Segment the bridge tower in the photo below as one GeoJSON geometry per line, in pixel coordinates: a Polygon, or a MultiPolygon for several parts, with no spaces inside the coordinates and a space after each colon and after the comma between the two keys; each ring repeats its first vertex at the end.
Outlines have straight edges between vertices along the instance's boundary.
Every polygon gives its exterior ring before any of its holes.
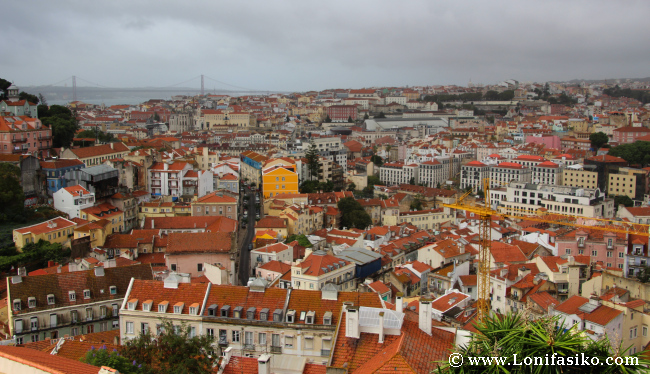
{"type": "Polygon", "coordinates": [[[201,75],[201,96],[205,95],[204,94],[204,75],[201,75]]]}
{"type": "Polygon", "coordinates": [[[77,101],[76,83],[76,76],[72,76],[73,95],[73,101],[77,101]]]}

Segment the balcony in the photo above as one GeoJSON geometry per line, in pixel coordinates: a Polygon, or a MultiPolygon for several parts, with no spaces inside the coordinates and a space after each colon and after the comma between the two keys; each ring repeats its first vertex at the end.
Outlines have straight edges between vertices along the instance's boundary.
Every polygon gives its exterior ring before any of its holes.
{"type": "Polygon", "coordinates": [[[39,145],[38,148],[40,150],[47,149],[51,148],[51,145],[47,144],[41,144],[43,145],[39,145]]]}
{"type": "Polygon", "coordinates": [[[321,349],[321,356],[324,357],[329,357],[331,352],[331,350],[321,349]]]}
{"type": "Polygon", "coordinates": [[[14,138],[12,142],[15,143],[23,143],[27,142],[28,139],[26,138],[14,138]]]}
{"type": "Polygon", "coordinates": [[[25,150],[21,148],[14,148],[12,151],[13,154],[21,154],[25,152],[25,150]]]}
{"type": "Polygon", "coordinates": [[[243,349],[246,350],[253,350],[254,352],[255,348],[255,345],[253,344],[244,344],[243,349]]]}
{"type": "Polygon", "coordinates": [[[45,136],[38,136],[38,140],[48,140],[52,139],[52,136],[51,135],[47,135],[45,136]]]}
{"type": "Polygon", "coordinates": [[[218,342],[219,346],[228,346],[228,343],[226,338],[219,338],[218,342]]]}
{"type": "Polygon", "coordinates": [[[271,351],[269,352],[276,354],[281,354],[282,352],[282,347],[278,346],[271,346],[271,351]]]}

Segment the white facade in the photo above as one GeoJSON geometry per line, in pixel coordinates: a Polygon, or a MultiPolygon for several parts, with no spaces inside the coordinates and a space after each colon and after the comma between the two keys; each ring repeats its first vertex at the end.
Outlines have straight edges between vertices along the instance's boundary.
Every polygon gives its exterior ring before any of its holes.
{"type": "Polygon", "coordinates": [[[80,210],[94,206],[95,200],[95,194],[88,191],[84,188],[78,185],[76,186],[62,188],[53,194],[54,208],[67,214],[68,214],[69,218],[80,218],[80,210]]]}
{"type": "Polygon", "coordinates": [[[531,170],[517,163],[511,162],[503,162],[498,165],[491,167],[489,172],[490,180],[490,187],[500,187],[505,186],[514,181],[530,183],[531,181],[531,170]]]}
{"type": "Polygon", "coordinates": [[[415,164],[410,164],[406,165],[402,163],[397,162],[393,163],[387,163],[380,167],[380,180],[388,185],[406,184],[410,184],[411,179],[413,178],[415,184],[419,183],[419,165],[415,164]]]}
{"type": "Polygon", "coordinates": [[[461,167],[461,190],[464,190],[469,187],[473,187],[478,186],[478,190],[482,190],[483,180],[489,176],[490,168],[486,165],[478,161],[473,161],[461,167]]]}
{"type": "Polygon", "coordinates": [[[490,202],[498,204],[497,210],[504,213],[513,213],[532,214],[541,208],[546,208],[548,213],[556,213],[568,215],[576,215],[586,217],[598,217],[611,218],[614,213],[614,199],[606,199],[599,189],[584,189],[575,187],[515,182],[511,182],[507,187],[490,191],[490,202]]]}

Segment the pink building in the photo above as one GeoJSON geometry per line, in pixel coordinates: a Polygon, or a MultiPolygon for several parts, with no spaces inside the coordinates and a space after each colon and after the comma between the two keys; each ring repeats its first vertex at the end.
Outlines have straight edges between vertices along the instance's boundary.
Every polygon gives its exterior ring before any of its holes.
{"type": "Polygon", "coordinates": [[[525,140],[527,143],[544,144],[546,149],[547,148],[560,149],[561,143],[559,136],[553,135],[546,135],[542,136],[527,136],[525,140]]]}
{"type": "Polygon", "coordinates": [[[0,154],[10,154],[14,153],[23,154],[27,153],[35,155],[41,151],[51,148],[52,144],[52,136],[51,129],[44,127],[39,119],[23,116],[0,116],[0,154]]]}
{"type": "Polygon", "coordinates": [[[632,143],[636,142],[638,138],[645,136],[650,135],[650,129],[643,127],[638,127],[626,126],[628,127],[623,127],[613,130],[613,141],[619,144],[625,144],[632,143]]]}
{"type": "Polygon", "coordinates": [[[235,250],[235,243],[233,234],[229,232],[198,232],[196,233],[169,233],[165,259],[167,268],[173,271],[184,273],[188,273],[193,277],[202,276],[204,271],[203,263],[216,264],[227,270],[232,274],[234,269],[231,263],[231,255],[235,250]]]}
{"type": "Polygon", "coordinates": [[[628,245],[625,234],[580,228],[572,231],[556,239],[558,255],[580,255],[591,256],[591,263],[601,262],[605,267],[623,269],[628,245]]]}

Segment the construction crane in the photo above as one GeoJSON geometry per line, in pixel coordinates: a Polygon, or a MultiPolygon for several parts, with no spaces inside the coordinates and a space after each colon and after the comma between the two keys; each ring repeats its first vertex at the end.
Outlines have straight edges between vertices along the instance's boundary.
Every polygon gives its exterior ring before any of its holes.
{"type": "MultiPolygon", "coordinates": [[[[554,213],[549,213],[540,209],[534,215],[529,211],[510,209],[510,212],[500,212],[492,208],[490,201],[490,180],[487,178],[482,181],[484,194],[484,204],[480,205],[474,202],[467,202],[463,201],[475,191],[471,189],[462,194],[453,204],[443,204],[444,207],[473,213],[479,221],[479,257],[477,273],[477,322],[482,322],[485,317],[489,315],[490,307],[490,277],[491,233],[491,216],[496,215],[506,218],[525,220],[556,225],[560,225],[636,235],[649,236],[650,232],[650,225],[608,219],[604,219],[554,213]]],[[[479,185],[474,186],[477,190],[479,185]]]]}

